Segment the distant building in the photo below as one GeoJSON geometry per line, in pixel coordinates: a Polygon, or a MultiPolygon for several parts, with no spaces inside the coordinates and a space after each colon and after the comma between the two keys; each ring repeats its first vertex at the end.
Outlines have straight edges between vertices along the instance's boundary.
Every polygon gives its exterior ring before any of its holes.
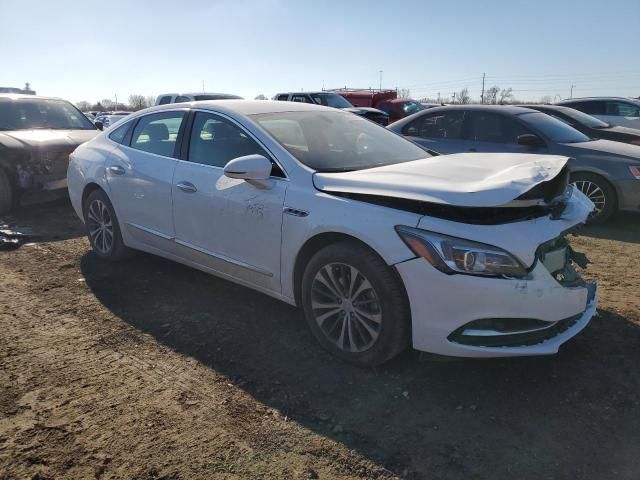
{"type": "Polygon", "coordinates": [[[9,93],[22,94],[35,95],[36,93],[35,91],[30,88],[30,84],[28,83],[29,82],[25,83],[25,87],[22,89],[15,87],[0,87],[0,93],[9,93]]]}

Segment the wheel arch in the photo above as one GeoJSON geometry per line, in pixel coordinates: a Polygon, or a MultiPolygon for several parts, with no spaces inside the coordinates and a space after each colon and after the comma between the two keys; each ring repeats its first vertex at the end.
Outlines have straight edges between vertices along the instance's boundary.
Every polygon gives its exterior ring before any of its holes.
{"type": "Polygon", "coordinates": [[[606,183],[611,188],[614,193],[614,209],[617,210],[619,205],[619,199],[621,194],[616,184],[608,173],[602,170],[595,168],[591,168],[587,167],[574,170],[570,171],[569,182],[571,183],[574,176],[576,175],[585,174],[594,175],[602,178],[606,183]]]}
{"type": "Polygon", "coordinates": [[[345,241],[359,244],[369,250],[377,256],[386,264],[387,264],[400,283],[408,306],[410,309],[410,304],[404,283],[396,268],[386,262],[381,254],[374,248],[366,242],[359,238],[350,234],[341,232],[332,231],[319,233],[307,239],[298,252],[295,261],[293,271],[293,289],[295,304],[301,307],[301,287],[304,270],[310,259],[319,251],[326,246],[345,241]]]}
{"type": "Polygon", "coordinates": [[[90,194],[97,190],[102,190],[106,195],[106,191],[98,184],[94,182],[89,182],[84,187],[81,199],[81,204],[82,212],[84,212],[86,199],[87,199],[90,194]]]}

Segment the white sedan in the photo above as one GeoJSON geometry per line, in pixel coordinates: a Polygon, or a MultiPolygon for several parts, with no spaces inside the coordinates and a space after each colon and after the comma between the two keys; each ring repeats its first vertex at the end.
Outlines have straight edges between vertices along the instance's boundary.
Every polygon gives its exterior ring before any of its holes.
{"type": "Polygon", "coordinates": [[[86,225],[93,250],[98,257],[110,261],[125,259],[134,249],[153,253],[228,279],[303,308],[310,329],[321,344],[338,357],[362,365],[380,364],[411,345],[416,349],[447,355],[478,357],[551,354],[587,325],[596,308],[596,287],[582,280],[573,265],[582,261],[563,238],[567,231],[584,222],[594,205],[576,189],[567,186],[567,157],[521,154],[468,154],[437,156],[363,118],[331,108],[286,102],[228,100],[165,105],[137,112],[74,151],[68,169],[68,187],[73,206],[86,225]]]}

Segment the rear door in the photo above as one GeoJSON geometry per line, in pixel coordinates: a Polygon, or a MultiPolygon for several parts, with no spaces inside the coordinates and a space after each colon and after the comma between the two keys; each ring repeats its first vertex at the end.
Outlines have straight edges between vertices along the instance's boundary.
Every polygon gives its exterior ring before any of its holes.
{"type": "MultiPolygon", "coordinates": [[[[525,134],[535,134],[514,119],[507,115],[489,111],[469,111],[467,133],[468,137],[467,152],[495,152],[532,153],[532,148],[518,144],[517,136],[525,134]]],[[[536,153],[546,153],[546,148],[536,148],[536,153]]]]}
{"type": "Polygon", "coordinates": [[[280,257],[282,218],[285,193],[288,183],[282,171],[275,163],[271,178],[261,182],[251,182],[225,177],[223,168],[232,159],[251,154],[259,154],[271,158],[270,154],[247,132],[238,124],[225,116],[209,112],[197,111],[194,115],[187,150],[176,166],[173,185],[175,236],[183,257],[239,280],[273,291],[280,291],[280,257]]]}
{"type": "Polygon", "coordinates": [[[138,241],[156,248],[164,249],[169,248],[174,234],[172,212],[172,179],[177,160],[177,147],[187,110],[176,110],[149,114],[138,119],[131,133],[128,145],[120,145],[112,153],[106,162],[107,181],[110,189],[109,193],[123,228],[138,241]]]}
{"type": "Polygon", "coordinates": [[[421,116],[403,128],[403,134],[413,141],[419,144],[442,154],[461,153],[465,151],[469,148],[467,142],[464,138],[464,127],[467,114],[466,110],[450,110],[430,113],[421,116]]]}

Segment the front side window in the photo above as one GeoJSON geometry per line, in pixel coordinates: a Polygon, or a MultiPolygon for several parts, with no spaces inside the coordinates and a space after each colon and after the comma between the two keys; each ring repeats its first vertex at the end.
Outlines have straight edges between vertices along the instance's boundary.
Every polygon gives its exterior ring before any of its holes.
{"type": "Polygon", "coordinates": [[[568,104],[569,107],[583,112],[590,115],[605,115],[605,102],[601,101],[586,101],[584,102],[580,102],[568,104]]]}
{"type": "Polygon", "coordinates": [[[217,115],[201,112],[196,112],[191,134],[189,146],[188,160],[200,164],[224,168],[229,161],[235,158],[253,154],[258,154],[270,158],[268,154],[249,136],[239,127],[231,121],[217,115]]]}
{"type": "Polygon", "coordinates": [[[463,135],[463,128],[466,112],[462,110],[456,110],[447,112],[439,112],[422,116],[411,123],[405,128],[405,134],[424,138],[457,139],[461,139],[463,135]]]}
{"type": "Polygon", "coordinates": [[[190,97],[186,96],[179,96],[175,98],[175,103],[179,103],[188,102],[192,101],[190,97]]]}
{"type": "Polygon", "coordinates": [[[147,115],[140,118],[132,133],[131,147],[138,150],[167,157],[177,157],[175,149],[180,128],[185,116],[185,112],[180,112],[172,111],[147,115]]]}
{"type": "Polygon", "coordinates": [[[95,126],[75,107],[67,101],[54,99],[38,99],[40,98],[13,100],[6,98],[0,100],[0,130],[44,129],[65,130],[95,130],[95,126]]]}
{"type": "Polygon", "coordinates": [[[517,137],[523,134],[530,133],[516,122],[504,115],[491,112],[476,112],[471,112],[471,120],[469,128],[469,138],[475,141],[496,143],[511,144],[517,143],[517,137]]]}
{"type": "Polygon", "coordinates": [[[427,152],[413,143],[370,121],[353,114],[336,110],[332,111],[306,112],[301,111],[258,114],[250,116],[298,160],[316,171],[329,172],[358,170],[422,159],[430,156],[427,152]]]}
{"type": "Polygon", "coordinates": [[[310,99],[305,95],[293,95],[292,97],[292,101],[294,102],[305,103],[312,103],[310,99]]]}
{"type": "Polygon", "coordinates": [[[589,141],[590,138],[568,125],[548,115],[539,112],[522,114],[518,116],[526,125],[540,132],[552,141],[560,143],[577,143],[589,141]]]}
{"type": "Polygon", "coordinates": [[[615,101],[611,101],[606,103],[606,114],[612,116],[635,117],[640,116],[640,106],[625,102],[615,101]]]}

